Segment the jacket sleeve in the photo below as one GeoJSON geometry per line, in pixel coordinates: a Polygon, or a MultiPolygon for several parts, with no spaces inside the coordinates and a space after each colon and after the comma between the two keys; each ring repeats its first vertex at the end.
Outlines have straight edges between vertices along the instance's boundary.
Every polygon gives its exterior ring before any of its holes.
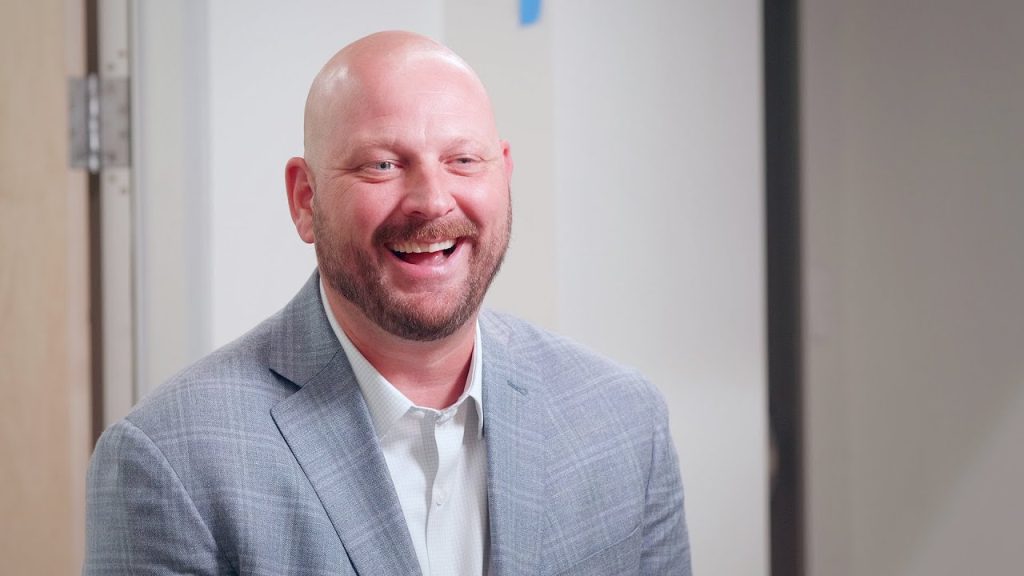
{"type": "Polygon", "coordinates": [[[104,433],[97,444],[87,476],[86,553],[83,575],[147,574],[152,575],[192,574],[199,575],[234,572],[219,553],[213,536],[172,467],[157,446],[143,431],[127,420],[122,420],[104,433]]]}
{"type": "Polygon", "coordinates": [[[685,518],[683,489],[677,456],[669,431],[667,410],[662,399],[658,394],[654,422],[651,468],[646,494],[646,500],[642,530],[641,574],[653,576],[670,575],[688,576],[692,575],[688,532],[685,518]]]}

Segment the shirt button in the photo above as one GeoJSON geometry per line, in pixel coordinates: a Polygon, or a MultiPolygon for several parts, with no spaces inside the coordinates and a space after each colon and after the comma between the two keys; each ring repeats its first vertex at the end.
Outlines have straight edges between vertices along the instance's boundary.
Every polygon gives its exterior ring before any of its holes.
{"type": "Polygon", "coordinates": [[[446,495],[443,490],[438,490],[435,494],[435,506],[438,507],[444,506],[446,495]]]}

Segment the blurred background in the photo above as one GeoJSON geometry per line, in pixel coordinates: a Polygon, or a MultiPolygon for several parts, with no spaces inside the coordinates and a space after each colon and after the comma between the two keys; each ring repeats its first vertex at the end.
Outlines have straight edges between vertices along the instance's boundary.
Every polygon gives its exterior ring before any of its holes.
{"type": "Polygon", "coordinates": [[[475,68],[492,94],[500,132],[512,145],[514,228],[510,253],[487,301],[639,368],[665,393],[685,484],[695,573],[714,576],[1019,574],[1024,472],[1024,157],[1024,4],[1008,0],[860,0],[645,0],[629,3],[606,0],[307,0],[287,2],[224,0],[3,0],[0,7],[0,551],[4,574],[71,574],[79,572],[84,544],[84,473],[96,436],[168,376],[255,325],[287,302],[315,268],[314,252],[293,232],[284,192],[283,163],[302,152],[302,109],[309,82],[338,48],[374,30],[408,28],[448,44],[475,68]]]}

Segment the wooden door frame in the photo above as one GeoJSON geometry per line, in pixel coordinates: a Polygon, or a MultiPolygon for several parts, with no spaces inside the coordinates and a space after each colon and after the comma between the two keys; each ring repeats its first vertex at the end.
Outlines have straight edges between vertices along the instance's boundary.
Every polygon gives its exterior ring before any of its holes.
{"type": "Polygon", "coordinates": [[[54,2],[17,0],[2,3],[0,22],[3,94],[0,98],[0,120],[4,133],[0,164],[0,359],[5,367],[0,373],[0,506],[0,551],[5,573],[44,574],[78,573],[84,556],[85,476],[92,445],[91,422],[89,280],[88,179],[82,171],[69,168],[68,78],[85,74],[85,6],[81,0],[54,2]]]}

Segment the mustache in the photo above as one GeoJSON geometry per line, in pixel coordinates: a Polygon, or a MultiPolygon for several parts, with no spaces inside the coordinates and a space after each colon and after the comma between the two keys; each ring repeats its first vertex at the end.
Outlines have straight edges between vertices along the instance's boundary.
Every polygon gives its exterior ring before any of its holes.
{"type": "Polygon", "coordinates": [[[427,242],[442,239],[465,237],[476,237],[479,233],[478,227],[468,219],[460,217],[454,219],[425,221],[410,220],[403,222],[382,224],[374,233],[374,243],[379,244],[384,244],[404,242],[427,242]]]}

